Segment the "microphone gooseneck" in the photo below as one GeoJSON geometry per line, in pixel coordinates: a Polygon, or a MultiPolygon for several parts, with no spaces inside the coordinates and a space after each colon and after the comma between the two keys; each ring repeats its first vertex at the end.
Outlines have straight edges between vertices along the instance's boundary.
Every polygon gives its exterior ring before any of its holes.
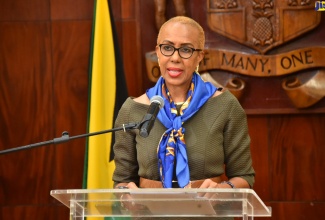
{"type": "Polygon", "coordinates": [[[147,112],[142,121],[140,129],[140,136],[147,138],[149,134],[154,124],[156,118],[159,111],[164,105],[164,101],[162,97],[157,95],[155,96],[154,96],[150,99],[150,103],[151,103],[147,112]]]}

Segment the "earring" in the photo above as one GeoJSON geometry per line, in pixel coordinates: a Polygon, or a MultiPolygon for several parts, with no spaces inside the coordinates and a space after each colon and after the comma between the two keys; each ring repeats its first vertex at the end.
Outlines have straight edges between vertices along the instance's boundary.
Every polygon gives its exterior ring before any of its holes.
{"type": "Polygon", "coordinates": [[[198,75],[199,73],[199,65],[198,64],[195,71],[198,75]]]}

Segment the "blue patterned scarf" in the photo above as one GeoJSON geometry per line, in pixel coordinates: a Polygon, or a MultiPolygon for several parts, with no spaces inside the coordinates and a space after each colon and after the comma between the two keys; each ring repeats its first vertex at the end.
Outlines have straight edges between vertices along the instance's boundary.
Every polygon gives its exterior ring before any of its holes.
{"type": "Polygon", "coordinates": [[[209,82],[204,82],[199,75],[200,74],[193,73],[191,88],[189,89],[185,103],[181,107],[179,116],[177,113],[176,105],[168,94],[169,93],[165,85],[165,81],[161,76],[155,86],[147,90],[146,93],[150,100],[154,95],[160,95],[164,100],[164,107],[159,112],[157,116],[159,120],[167,129],[162,136],[157,150],[159,173],[164,188],[172,188],[172,183],[174,171],[175,159],[176,157],[176,175],[179,186],[183,188],[190,183],[190,174],[189,170],[186,146],[184,136],[185,130],[182,126],[184,122],[196,113],[216,91],[218,89],[209,82]]]}

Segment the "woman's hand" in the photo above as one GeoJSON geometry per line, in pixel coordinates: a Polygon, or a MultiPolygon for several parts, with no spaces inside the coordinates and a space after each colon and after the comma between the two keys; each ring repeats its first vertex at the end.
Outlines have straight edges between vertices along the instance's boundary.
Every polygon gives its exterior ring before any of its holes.
{"type": "Polygon", "coordinates": [[[138,189],[138,187],[134,182],[130,182],[128,183],[120,183],[115,186],[116,189],[138,189]]]}
{"type": "Polygon", "coordinates": [[[247,181],[244,179],[240,177],[235,177],[228,180],[231,184],[227,183],[228,182],[217,183],[211,180],[212,179],[207,179],[203,182],[199,188],[250,188],[250,187],[247,181]],[[234,187],[230,186],[233,185],[234,187]]]}
{"type": "Polygon", "coordinates": [[[219,184],[215,182],[210,179],[205,179],[204,181],[199,188],[220,188],[218,187],[219,185],[219,184]]]}
{"type": "MultiPolygon", "coordinates": [[[[139,212],[144,212],[142,211],[146,209],[146,207],[140,204],[137,204],[129,193],[120,193],[119,196],[121,207],[125,210],[129,211],[135,214],[139,212]]],[[[115,188],[120,189],[139,189],[137,185],[133,182],[128,182],[130,183],[121,183],[117,184],[115,188]]]]}

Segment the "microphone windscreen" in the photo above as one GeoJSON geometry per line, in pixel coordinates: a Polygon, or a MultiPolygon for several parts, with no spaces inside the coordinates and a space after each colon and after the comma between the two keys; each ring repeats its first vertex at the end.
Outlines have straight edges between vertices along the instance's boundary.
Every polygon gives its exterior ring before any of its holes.
{"type": "Polygon", "coordinates": [[[150,100],[150,103],[154,103],[153,102],[160,104],[159,105],[160,110],[164,105],[164,101],[162,97],[158,95],[153,96],[150,100]]]}

